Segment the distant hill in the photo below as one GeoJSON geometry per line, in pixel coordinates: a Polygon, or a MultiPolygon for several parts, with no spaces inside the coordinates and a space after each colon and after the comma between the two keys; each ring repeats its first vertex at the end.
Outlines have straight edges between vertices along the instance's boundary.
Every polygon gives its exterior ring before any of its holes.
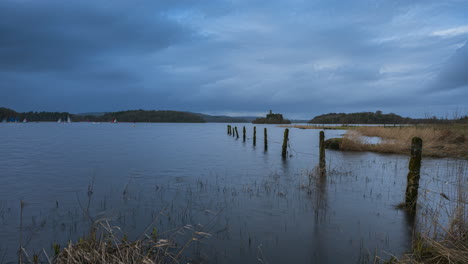
{"type": "Polygon", "coordinates": [[[412,119],[410,118],[405,118],[399,115],[392,113],[388,114],[384,114],[380,111],[374,112],[368,112],[348,113],[350,114],[342,113],[331,113],[317,116],[310,120],[309,123],[318,124],[402,124],[411,123],[412,119]]]}
{"type": "Polygon", "coordinates": [[[270,112],[265,118],[258,118],[252,121],[252,123],[257,124],[289,124],[292,122],[288,120],[283,118],[282,114],[278,114],[272,113],[271,109],[270,112]]]}
{"type": "Polygon", "coordinates": [[[6,120],[10,122],[19,121],[23,121],[26,117],[29,122],[50,121],[56,121],[59,119],[66,120],[69,115],[70,117],[74,116],[67,112],[44,112],[46,111],[38,112],[26,112],[20,113],[8,108],[0,107],[0,121],[6,120]]]}
{"type": "Polygon", "coordinates": [[[251,122],[246,119],[238,117],[222,116],[215,116],[198,113],[194,113],[204,119],[206,122],[215,123],[246,123],[251,122]]]}
{"type": "Polygon", "coordinates": [[[84,116],[102,116],[106,114],[108,112],[88,112],[84,113],[79,113],[75,115],[84,116]]]}
{"type": "Polygon", "coordinates": [[[151,110],[153,111],[141,110],[131,110],[125,111],[107,113],[102,116],[96,118],[100,118],[103,121],[110,121],[116,118],[120,122],[164,122],[197,123],[202,123],[206,122],[203,118],[196,114],[188,112],[173,111],[163,110],[165,111],[158,110],[160,111],[151,110]]]}
{"type": "Polygon", "coordinates": [[[307,123],[318,124],[432,124],[457,123],[468,123],[468,116],[464,116],[460,118],[454,119],[439,119],[435,117],[429,118],[420,118],[416,119],[407,117],[403,117],[399,115],[393,113],[385,114],[380,111],[372,112],[344,113],[332,113],[316,116],[307,123]]]}

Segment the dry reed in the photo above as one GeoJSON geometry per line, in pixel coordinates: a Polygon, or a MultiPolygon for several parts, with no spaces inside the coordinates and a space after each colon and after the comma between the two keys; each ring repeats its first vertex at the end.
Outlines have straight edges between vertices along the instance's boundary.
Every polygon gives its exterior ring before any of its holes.
{"type": "MultiPolygon", "coordinates": [[[[173,240],[160,238],[154,229],[151,235],[145,234],[143,238],[129,242],[127,236],[122,233],[119,227],[112,226],[106,221],[97,222],[97,227],[92,230],[88,236],[80,239],[75,243],[69,242],[65,248],[61,249],[59,245],[54,244],[55,257],[51,258],[44,252],[46,259],[46,263],[53,264],[123,264],[131,263],[155,264],[178,263],[181,259],[183,251],[189,247],[192,242],[201,240],[201,239],[210,235],[203,232],[195,231],[192,226],[188,225],[179,229],[176,233],[180,234],[187,230],[192,234],[192,237],[182,245],[177,245],[173,240]]],[[[23,250],[27,263],[39,263],[39,256],[35,254],[31,260],[27,253],[23,250]]],[[[25,263],[21,259],[19,263],[25,263]]]]}
{"type": "Polygon", "coordinates": [[[468,142],[465,138],[465,130],[452,129],[448,126],[441,127],[433,126],[430,127],[426,126],[424,127],[360,127],[346,132],[340,147],[341,150],[364,151],[372,151],[384,153],[397,153],[404,154],[409,153],[412,137],[419,137],[423,139],[423,156],[468,158],[468,142]],[[380,137],[382,141],[377,144],[370,144],[361,136],[372,137],[380,137]]]}

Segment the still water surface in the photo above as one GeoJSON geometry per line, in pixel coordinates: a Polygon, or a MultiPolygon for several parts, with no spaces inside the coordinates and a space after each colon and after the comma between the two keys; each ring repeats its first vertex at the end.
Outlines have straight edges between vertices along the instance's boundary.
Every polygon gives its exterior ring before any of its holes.
{"type": "MultiPolygon", "coordinates": [[[[361,263],[374,253],[387,258],[392,254],[398,255],[410,248],[411,226],[404,212],[393,209],[402,200],[405,189],[408,157],[399,155],[327,151],[328,176],[324,178],[307,176],[318,163],[318,130],[290,129],[289,159],[281,160],[281,142],[284,129],[273,125],[257,125],[257,146],[252,146],[252,124],[237,124],[241,133],[243,125],[247,126],[248,138],[246,142],[227,135],[226,124],[104,124],[78,123],[66,124],[46,123],[0,124],[0,180],[0,262],[15,262],[21,236],[27,252],[51,251],[52,241],[63,245],[88,233],[91,220],[105,219],[118,226],[132,239],[138,238],[154,222],[160,232],[171,232],[190,224],[195,230],[209,232],[212,236],[194,244],[185,252],[188,259],[204,263],[361,263]],[[268,127],[269,145],[268,152],[263,149],[263,127],[268,127]],[[20,232],[20,200],[25,202],[23,213],[23,231],[20,232]]],[[[435,176],[443,180],[449,176],[445,172],[451,161],[447,160],[426,159],[423,164],[424,174],[434,176],[434,168],[440,171],[435,176]]],[[[327,138],[340,136],[344,131],[333,130],[325,132],[327,138]]],[[[186,230],[175,239],[181,243],[192,235],[186,230]]]]}

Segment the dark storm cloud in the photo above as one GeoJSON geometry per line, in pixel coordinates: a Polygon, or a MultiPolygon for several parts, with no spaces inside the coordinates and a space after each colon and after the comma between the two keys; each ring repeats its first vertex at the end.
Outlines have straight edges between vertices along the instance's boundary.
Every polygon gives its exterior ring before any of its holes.
{"type": "Polygon", "coordinates": [[[378,109],[391,112],[420,116],[426,112],[441,113],[452,107],[466,104],[461,98],[466,98],[466,76],[468,27],[466,23],[468,4],[458,0],[436,1],[393,1],[367,0],[345,1],[308,1],[298,0],[265,2],[260,0],[214,1],[175,0],[171,1],[58,1],[6,0],[0,2],[0,90],[6,96],[0,97],[0,105],[14,108],[20,111],[33,110],[53,110],[83,112],[135,109],[171,109],[223,114],[257,114],[272,109],[297,118],[307,118],[327,112],[374,111],[378,109]]]}
{"type": "Polygon", "coordinates": [[[131,56],[153,52],[190,38],[190,30],[168,19],[156,10],[152,15],[142,14],[143,10],[133,6],[128,6],[130,12],[126,12],[113,6],[97,8],[93,6],[71,1],[28,1],[24,2],[12,1],[1,1],[0,6],[1,13],[0,20],[0,69],[6,71],[45,71],[50,70],[59,71],[74,68],[81,71],[80,67],[88,67],[98,63],[107,56],[118,56],[123,53],[127,56],[131,56]]]}
{"type": "Polygon", "coordinates": [[[435,82],[432,87],[435,90],[444,91],[456,89],[461,88],[468,89],[468,43],[465,43],[462,47],[456,50],[454,54],[450,57],[444,65],[440,73],[437,77],[435,82]]]}

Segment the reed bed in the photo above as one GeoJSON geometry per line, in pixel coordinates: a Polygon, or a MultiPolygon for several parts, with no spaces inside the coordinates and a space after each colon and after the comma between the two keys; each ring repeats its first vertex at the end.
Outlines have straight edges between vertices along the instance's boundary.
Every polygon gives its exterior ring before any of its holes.
{"type": "Polygon", "coordinates": [[[60,245],[54,243],[52,247],[56,256],[50,257],[44,249],[40,254],[34,254],[31,258],[22,246],[18,263],[79,264],[170,264],[183,262],[183,252],[194,242],[210,236],[210,234],[196,230],[191,225],[187,225],[175,231],[173,235],[184,235],[184,233],[188,233],[192,236],[179,246],[172,237],[163,238],[157,233],[157,229],[153,228],[151,234],[145,234],[136,240],[130,241],[118,226],[111,226],[107,220],[97,222],[88,236],[81,238],[76,242],[69,242],[67,246],[61,249],[60,245]]]}
{"type": "Polygon", "coordinates": [[[358,127],[352,130],[347,131],[340,146],[340,150],[363,151],[371,151],[385,153],[395,153],[404,154],[409,153],[412,137],[420,137],[423,141],[423,156],[468,158],[468,140],[466,140],[466,130],[461,129],[457,126],[424,126],[422,127],[358,127]],[[378,137],[382,140],[377,144],[370,144],[361,136],[372,137],[378,137]]]}
{"type": "MultiPolygon", "coordinates": [[[[467,176],[465,173],[468,167],[462,162],[456,165],[456,175],[451,175],[457,180],[451,183],[444,183],[444,185],[450,184],[447,194],[440,193],[438,197],[439,201],[434,201],[435,196],[430,196],[422,195],[419,205],[419,220],[417,220],[414,232],[411,252],[398,259],[394,258],[389,263],[406,264],[436,263],[441,264],[457,264],[468,263],[468,193],[467,176]]],[[[424,185],[421,190],[425,191],[424,185]]]]}

